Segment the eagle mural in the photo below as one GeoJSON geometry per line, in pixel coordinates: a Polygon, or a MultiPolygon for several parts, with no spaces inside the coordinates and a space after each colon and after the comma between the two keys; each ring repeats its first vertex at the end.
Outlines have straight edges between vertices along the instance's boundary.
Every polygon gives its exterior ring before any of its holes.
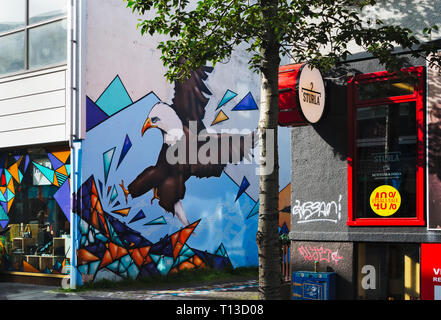
{"type": "Polygon", "coordinates": [[[123,180],[120,186],[124,191],[126,202],[129,195],[133,198],[141,196],[153,189],[153,197],[151,202],[158,198],[160,207],[178,218],[184,226],[190,225],[181,201],[184,197],[186,190],[185,182],[192,176],[199,178],[220,177],[226,164],[237,164],[245,158],[250,160],[252,150],[256,144],[256,131],[245,134],[221,133],[208,133],[203,122],[206,107],[212,94],[204,82],[212,71],[213,67],[203,67],[191,73],[187,80],[175,83],[175,93],[171,105],[164,102],[158,102],[150,111],[141,130],[141,136],[148,130],[154,128],[161,130],[163,138],[163,144],[155,165],[148,167],[137,176],[126,188],[123,180]],[[183,152],[185,156],[175,163],[170,160],[170,156],[177,153],[183,152]],[[203,160],[198,156],[204,154],[203,160]]]}

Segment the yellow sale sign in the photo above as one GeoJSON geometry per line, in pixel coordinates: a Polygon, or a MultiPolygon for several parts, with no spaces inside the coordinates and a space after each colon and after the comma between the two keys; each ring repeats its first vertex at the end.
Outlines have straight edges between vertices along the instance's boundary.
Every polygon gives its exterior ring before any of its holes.
{"type": "Polygon", "coordinates": [[[377,215],[382,216],[390,216],[397,212],[401,204],[401,198],[400,194],[397,189],[391,186],[387,185],[377,187],[371,194],[370,199],[370,205],[372,209],[377,215]]]}

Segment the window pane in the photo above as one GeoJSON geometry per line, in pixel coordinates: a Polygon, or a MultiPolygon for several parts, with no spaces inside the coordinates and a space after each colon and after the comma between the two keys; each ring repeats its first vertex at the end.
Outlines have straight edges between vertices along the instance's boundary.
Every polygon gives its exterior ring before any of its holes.
{"type": "Polygon", "coordinates": [[[406,95],[410,95],[414,93],[415,80],[411,78],[405,79],[397,79],[385,81],[379,81],[367,83],[359,84],[357,90],[358,88],[358,101],[365,100],[376,99],[390,97],[406,95]]]}
{"type": "Polygon", "coordinates": [[[416,217],[416,162],[417,146],[416,105],[414,101],[408,103],[394,104],[370,107],[357,108],[357,147],[356,151],[357,163],[357,185],[358,189],[356,218],[383,218],[416,217]],[[377,187],[385,185],[393,186],[401,195],[401,204],[398,210],[392,216],[380,216],[371,209],[370,196],[377,187]]]}
{"type": "Polygon", "coordinates": [[[25,66],[25,47],[24,32],[19,32],[6,36],[0,37],[0,74],[5,74],[19,71],[24,70],[25,66]]]}
{"type": "MultiPolygon", "coordinates": [[[[39,273],[66,274],[66,265],[70,263],[69,238],[70,225],[65,213],[71,209],[63,205],[69,203],[69,194],[63,195],[59,194],[60,187],[52,183],[47,183],[51,177],[47,174],[53,171],[50,154],[54,151],[41,148],[30,148],[23,150],[15,150],[11,152],[0,152],[0,166],[4,168],[15,165],[15,177],[9,183],[3,172],[0,186],[9,191],[5,196],[8,201],[8,205],[2,201],[0,206],[3,216],[7,215],[8,220],[2,220],[2,226],[6,227],[5,222],[9,228],[7,232],[0,236],[0,240],[6,253],[3,258],[6,270],[39,273]],[[9,192],[13,181],[14,187],[14,193],[9,192]]],[[[65,165],[71,165],[68,158],[65,165]]],[[[61,151],[69,150],[56,148],[61,151]]],[[[67,179],[67,175],[62,177],[67,179]]]]}
{"type": "Polygon", "coordinates": [[[29,67],[30,69],[52,64],[65,63],[67,56],[67,37],[66,20],[61,21],[38,27],[29,30],[29,67]]]}
{"type": "Polygon", "coordinates": [[[24,27],[25,23],[25,0],[15,0],[11,1],[5,0],[0,0],[0,33],[10,30],[16,29],[22,27],[24,27]]]}
{"type": "Polygon", "coordinates": [[[66,15],[67,13],[67,0],[29,0],[29,23],[31,24],[47,20],[66,15]]]}

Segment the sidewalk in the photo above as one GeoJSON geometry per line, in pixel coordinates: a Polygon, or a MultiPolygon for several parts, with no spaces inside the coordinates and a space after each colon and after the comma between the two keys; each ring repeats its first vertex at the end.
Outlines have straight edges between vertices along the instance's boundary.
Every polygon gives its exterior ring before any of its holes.
{"type": "Polygon", "coordinates": [[[176,289],[160,289],[114,290],[89,290],[81,292],[76,292],[62,293],[80,299],[91,300],[95,299],[140,300],[257,300],[257,280],[247,280],[241,281],[213,284],[193,286],[189,285],[187,286],[183,285],[176,289]]]}

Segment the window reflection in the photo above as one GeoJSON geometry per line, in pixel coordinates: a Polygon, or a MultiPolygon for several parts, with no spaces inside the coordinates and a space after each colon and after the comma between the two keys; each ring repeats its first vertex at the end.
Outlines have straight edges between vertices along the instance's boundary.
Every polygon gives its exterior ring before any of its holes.
{"type": "Polygon", "coordinates": [[[25,69],[25,43],[24,32],[18,32],[6,36],[0,37],[0,74],[4,74],[9,73],[20,71],[25,69]]]}
{"type": "Polygon", "coordinates": [[[2,0],[0,3],[0,33],[24,27],[25,23],[25,0],[16,0],[10,1],[2,0]]]}
{"type": "Polygon", "coordinates": [[[67,39],[66,20],[57,22],[34,28],[29,30],[29,68],[35,68],[47,65],[61,63],[65,61],[67,54],[67,39]]]}
{"type": "Polygon", "coordinates": [[[407,103],[395,104],[357,108],[357,147],[356,151],[357,163],[357,177],[358,194],[356,218],[383,218],[374,213],[370,206],[370,195],[378,186],[389,185],[397,189],[401,196],[402,202],[400,208],[392,217],[416,217],[416,154],[417,148],[416,129],[416,105],[414,101],[407,103]]]}
{"type": "Polygon", "coordinates": [[[54,0],[29,0],[29,23],[31,24],[47,20],[66,15],[67,13],[67,5],[66,1],[54,0]]]}

